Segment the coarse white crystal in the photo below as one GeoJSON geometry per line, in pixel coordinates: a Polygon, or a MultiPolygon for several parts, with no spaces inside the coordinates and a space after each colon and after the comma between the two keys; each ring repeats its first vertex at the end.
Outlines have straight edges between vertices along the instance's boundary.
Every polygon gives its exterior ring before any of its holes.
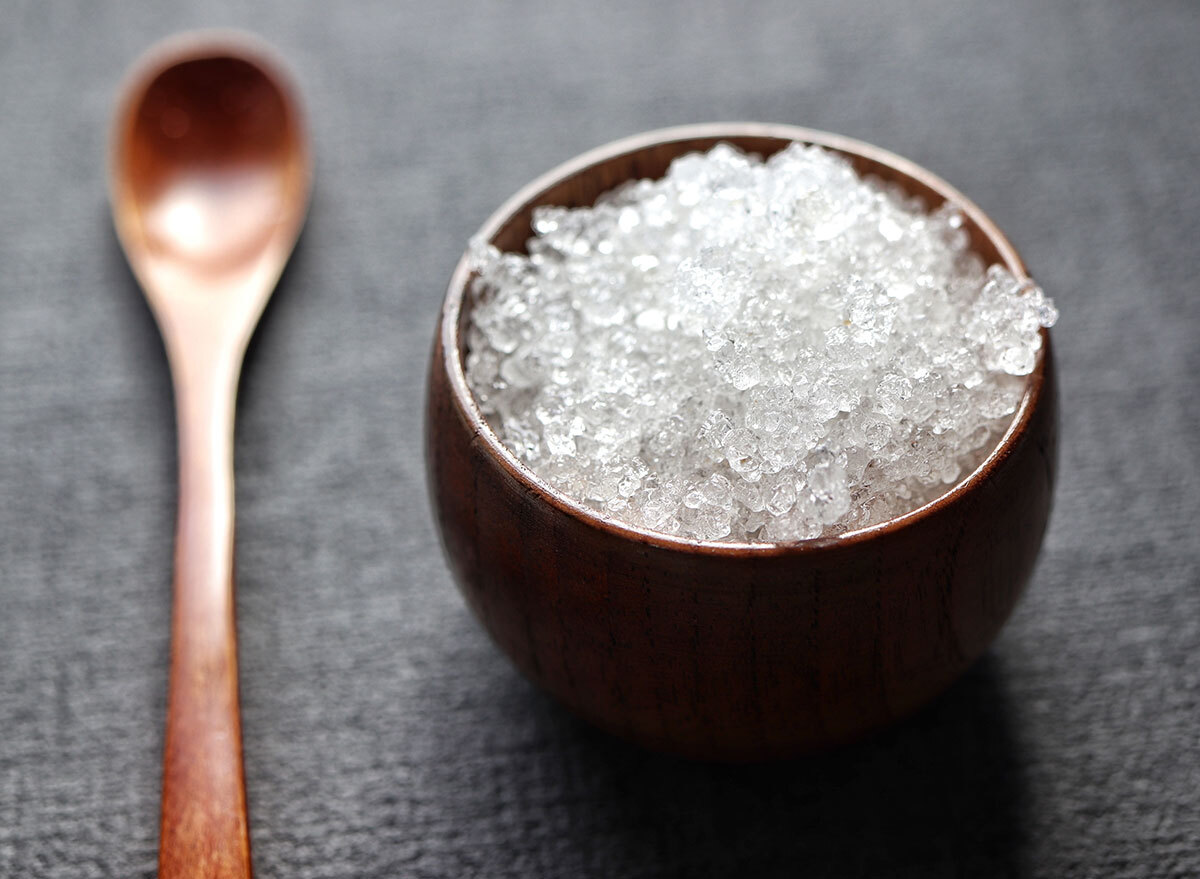
{"type": "Polygon", "coordinates": [[[704,540],[785,542],[834,535],[892,519],[937,497],[977,466],[995,444],[1019,404],[1042,347],[1040,328],[1054,324],[1059,313],[1040,288],[970,253],[963,215],[951,204],[931,212],[892,184],[858,177],[845,159],[819,148],[794,144],[764,162],[722,143],[708,153],[680,157],[661,181],[635,180],[601,196],[593,208],[542,207],[535,210],[527,255],[502,253],[481,240],[470,245],[475,278],[467,332],[466,376],[481,409],[496,433],[521,461],[560,491],[605,515],[665,534],[704,540]]]}

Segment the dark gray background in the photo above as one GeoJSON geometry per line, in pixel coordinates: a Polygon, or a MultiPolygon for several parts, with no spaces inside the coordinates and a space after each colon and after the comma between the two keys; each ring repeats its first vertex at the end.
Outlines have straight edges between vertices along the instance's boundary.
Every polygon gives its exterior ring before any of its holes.
{"type": "Polygon", "coordinates": [[[246,753],[255,864],[261,877],[893,876],[1194,877],[1200,875],[1200,431],[1194,374],[1200,371],[1200,184],[1200,3],[1106,2],[574,3],[272,3],[4,4],[0,35],[0,876],[134,877],[154,874],[175,492],[172,403],[161,343],[112,235],[103,185],[108,113],[121,73],[151,41],[187,26],[240,24],[273,41],[294,65],[309,101],[319,169],[309,226],[247,358],[238,422],[238,598],[246,753]],[[444,283],[469,234],[515,188],[568,157],[620,136],[669,124],[727,119],[792,122],[860,137],[915,159],[966,191],[1006,230],[1064,314],[1055,334],[1063,387],[1061,475],[1052,525],[1029,593],[991,652],[959,686],[911,722],[853,749],[780,767],[732,768],[689,764],[637,751],[576,722],[514,673],[466,611],[443,565],[426,502],[420,438],[425,361],[444,283]]]}

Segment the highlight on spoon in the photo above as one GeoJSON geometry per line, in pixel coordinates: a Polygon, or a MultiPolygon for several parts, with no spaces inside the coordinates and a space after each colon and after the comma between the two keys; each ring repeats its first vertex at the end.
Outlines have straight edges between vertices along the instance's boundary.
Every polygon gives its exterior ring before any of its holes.
{"type": "Polygon", "coordinates": [[[281,62],[260,41],[239,32],[211,31],[180,35],[154,47],[134,67],[127,80],[112,139],[111,160],[112,202],[118,233],[140,277],[147,257],[168,261],[189,272],[218,273],[244,268],[248,262],[271,256],[281,260],[287,256],[307,208],[311,163],[299,96],[281,62]]]}

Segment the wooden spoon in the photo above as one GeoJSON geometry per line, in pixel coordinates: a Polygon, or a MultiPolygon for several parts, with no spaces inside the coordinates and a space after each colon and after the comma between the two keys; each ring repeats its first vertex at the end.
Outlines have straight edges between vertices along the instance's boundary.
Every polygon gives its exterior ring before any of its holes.
{"type": "Polygon", "coordinates": [[[306,212],[311,175],[310,150],[296,93],[262,47],[237,34],[199,33],[175,38],[152,49],[130,74],[116,113],[110,172],[111,202],[117,233],[163,334],[174,386],[179,438],[180,489],[175,557],[172,647],[164,764],[159,869],[161,879],[251,877],[239,714],[233,586],[233,429],[238,378],[246,345],[292,250],[306,212]]]}

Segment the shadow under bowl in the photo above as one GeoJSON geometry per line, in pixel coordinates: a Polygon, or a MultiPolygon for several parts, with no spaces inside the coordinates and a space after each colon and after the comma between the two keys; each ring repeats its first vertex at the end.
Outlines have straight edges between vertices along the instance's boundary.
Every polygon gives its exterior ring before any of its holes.
{"type": "MultiPolygon", "coordinates": [[[[641,745],[694,758],[742,761],[784,757],[853,740],[909,714],[949,686],[983,653],[1010,614],[1031,573],[1048,521],[1057,460],[1057,392],[1049,334],[1010,427],[995,450],[970,476],[927,505],[884,523],[840,536],[786,544],[714,543],[664,536],[608,519],[551,488],[505,449],[481,414],[464,378],[465,333],[472,273],[464,256],[452,276],[434,342],[427,397],[426,454],[428,485],[448,563],[471,609],[520,670],[580,716],[641,745]]],[[[847,138],[790,126],[742,123],[679,127],[634,136],[584,154],[524,187],[486,222],[480,234],[503,251],[524,251],[534,206],[589,206],[602,193],[630,179],[662,177],[673,158],[723,142],[766,157],[795,141],[816,144],[846,156],[860,174],[874,174],[925,200],[931,210],[947,200],[961,207],[972,247],[988,264],[1001,263],[1019,278],[1027,275],[1016,251],[981,210],[942,180],[901,157],[847,138]]]]}

